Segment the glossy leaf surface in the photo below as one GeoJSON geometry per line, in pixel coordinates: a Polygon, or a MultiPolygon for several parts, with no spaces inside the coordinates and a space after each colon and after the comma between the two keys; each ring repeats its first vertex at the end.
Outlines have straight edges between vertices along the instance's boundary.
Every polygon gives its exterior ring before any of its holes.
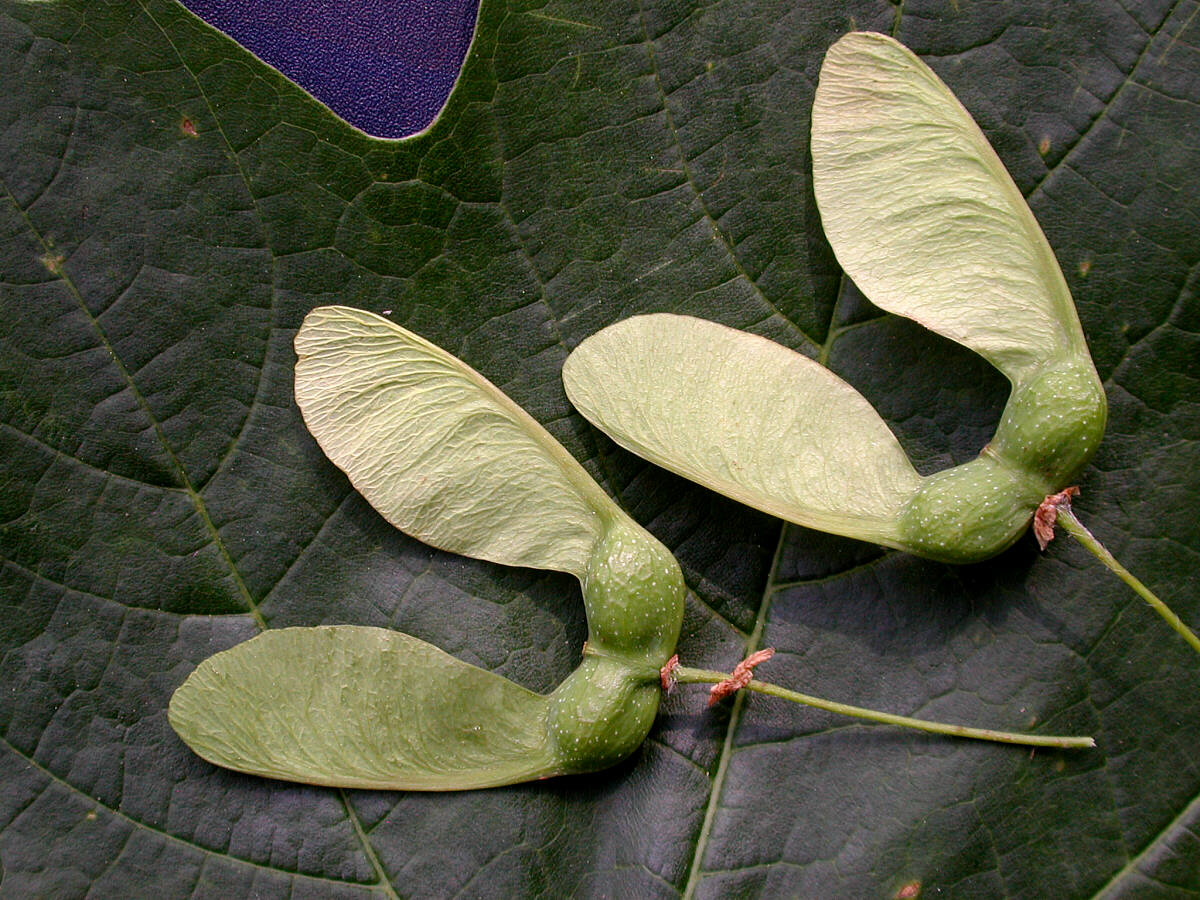
{"type": "Polygon", "coordinates": [[[564,385],[573,405],[618,444],[659,465],[735,499],[795,523],[886,544],[898,542],[897,520],[920,479],[883,420],[859,393],[819,363],[764,338],[696,318],[661,314],[636,317],[614,325],[585,340],[564,364],[564,385]]]}
{"type": "Polygon", "coordinates": [[[172,726],[198,754],[211,762],[250,774],[330,786],[384,789],[449,790],[490,787],[556,774],[547,728],[548,699],[478,667],[467,665],[429,644],[396,631],[352,626],[275,629],[205,660],[172,697],[169,716],[172,726]]]}
{"type": "Polygon", "coordinates": [[[827,363],[874,405],[923,473],[971,458],[992,435],[1008,385],[982,358],[864,302],[833,261],[811,194],[809,110],[825,50],[851,28],[892,32],[937,70],[994,144],[1060,258],[1112,408],[1103,444],[1081,476],[1080,518],[1192,623],[1200,617],[1200,300],[1198,12],[1196,2],[824,0],[714,4],[485,3],[459,87],[430,134],[407,144],[366,141],[276,74],[169,2],[9,2],[0,4],[0,245],[0,896],[205,898],[588,897],[890,897],[919,880],[923,897],[1190,898],[1199,891],[1200,703],[1194,655],[1130,592],[1060,540],[1041,555],[1029,539],[987,564],[950,567],[781,524],[622,452],[570,409],[559,376],[566,354],[601,327],[648,311],[690,314],[761,334],[827,363]],[[293,398],[294,335],[310,310],[333,303],[377,311],[466,361],[531,414],[680,559],[692,592],[679,650],[686,665],[727,671],[753,649],[778,649],[759,675],[804,691],[904,714],[1098,736],[1099,750],[1079,757],[966,745],[860,726],[753,697],[710,713],[700,689],[673,692],[639,753],[612,771],[481,791],[422,794],[304,787],[225,771],[196,757],[169,728],[167,700],[202,660],[273,628],[344,623],[399,630],[543,694],[575,669],[586,632],[575,578],[446,555],[403,535],[375,512],[309,436],[293,398]]]}

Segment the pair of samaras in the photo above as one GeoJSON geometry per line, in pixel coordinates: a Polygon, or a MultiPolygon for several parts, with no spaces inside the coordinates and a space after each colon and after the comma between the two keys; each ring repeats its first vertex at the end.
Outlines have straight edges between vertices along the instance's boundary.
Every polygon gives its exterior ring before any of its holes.
{"type": "MultiPolygon", "coordinates": [[[[849,34],[830,48],[813,109],[812,148],[815,190],[827,236],[843,268],[878,307],[915,320],[983,355],[1009,377],[1014,389],[995,438],[976,461],[926,478],[917,474],[889,429],[860,394],[821,365],[762,338],[699,320],[669,315],[637,316],[583,341],[563,368],[568,395],[584,415],[625,447],[687,477],[793,522],[953,561],[981,558],[1012,543],[1044,495],[1063,486],[1094,450],[1104,429],[1105,403],[1063,277],[1029,209],[977,127],[944,85],[911,52],[880,34],[849,34]]],[[[673,654],[682,619],[683,581],[671,554],[620,510],[546,430],[484,378],[442,349],[371,313],[331,306],[310,312],[297,336],[296,398],[311,433],[364,497],[394,526],[436,547],[493,562],[566,571],[582,581],[590,650],[579,668],[550,695],[538,695],[407,635],[376,628],[341,626],[273,630],[204,661],[174,695],[168,712],[172,726],[199,755],[222,766],[270,777],[349,787],[440,789],[485,787],[610,765],[635,749],[651,727],[659,702],[658,670],[673,654]]]]}

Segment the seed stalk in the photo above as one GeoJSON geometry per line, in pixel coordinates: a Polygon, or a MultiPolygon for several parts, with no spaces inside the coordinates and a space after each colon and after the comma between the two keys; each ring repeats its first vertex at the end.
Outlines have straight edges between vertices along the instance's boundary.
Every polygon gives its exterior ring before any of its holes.
{"type": "MultiPolygon", "coordinates": [[[[1094,739],[1088,736],[1058,736],[1017,733],[950,724],[903,716],[827,700],[787,689],[771,683],[752,679],[739,686],[745,689],[835,713],[889,725],[904,727],[949,736],[1028,746],[1068,749],[1096,747],[1094,739]]],[[[699,683],[721,685],[730,681],[731,673],[677,666],[669,673],[676,684],[699,683]]]]}

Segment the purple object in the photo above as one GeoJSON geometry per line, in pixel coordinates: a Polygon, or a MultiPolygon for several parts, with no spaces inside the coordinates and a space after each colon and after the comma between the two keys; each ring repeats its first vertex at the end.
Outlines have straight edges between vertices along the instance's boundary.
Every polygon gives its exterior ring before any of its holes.
{"type": "Polygon", "coordinates": [[[374,137],[400,138],[421,130],[437,116],[453,86],[474,32],[478,0],[232,0],[182,0],[186,7],[302,86],[347,121],[374,137]]]}

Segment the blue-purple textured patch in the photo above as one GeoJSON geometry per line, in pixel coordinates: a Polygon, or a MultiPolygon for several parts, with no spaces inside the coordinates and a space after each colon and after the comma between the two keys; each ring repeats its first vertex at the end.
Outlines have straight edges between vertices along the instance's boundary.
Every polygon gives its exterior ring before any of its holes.
{"type": "Polygon", "coordinates": [[[308,91],[357,128],[377,137],[399,138],[421,130],[436,117],[453,86],[473,34],[478,0],[231,0],[181,0],[194,13],[227,34],[308,91]]]}

